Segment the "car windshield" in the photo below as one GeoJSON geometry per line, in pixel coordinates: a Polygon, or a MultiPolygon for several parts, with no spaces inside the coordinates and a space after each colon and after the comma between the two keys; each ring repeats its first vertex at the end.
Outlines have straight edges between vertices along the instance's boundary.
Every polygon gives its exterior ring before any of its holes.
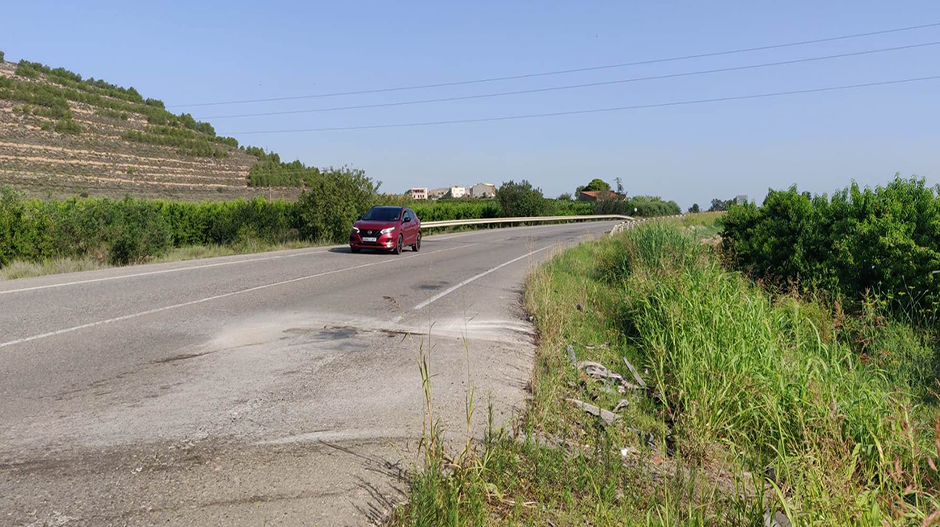
{"type": "Polygon", "coordinates": [[[402,209],[399,207],[373,207],[362,216],[362,220],[383,221],[394,221],[398,219],[402,209]]]}

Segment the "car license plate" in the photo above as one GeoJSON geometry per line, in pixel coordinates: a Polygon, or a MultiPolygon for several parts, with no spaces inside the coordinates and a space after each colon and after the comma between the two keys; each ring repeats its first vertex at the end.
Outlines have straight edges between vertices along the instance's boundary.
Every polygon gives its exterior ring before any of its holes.
{"type": "Polygon", "coordinates": [[[361,239],[365,242],[376,242],[378,238],[374,237],[364,237],[361,239]]]}

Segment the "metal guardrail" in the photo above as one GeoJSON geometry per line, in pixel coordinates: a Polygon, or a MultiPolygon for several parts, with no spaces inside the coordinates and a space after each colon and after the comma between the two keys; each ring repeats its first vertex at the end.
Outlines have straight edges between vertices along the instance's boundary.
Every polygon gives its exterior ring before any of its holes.
{"type": "Polygon", "coordinates": [[[487,218],[437,221],[429,221],[420,223],[422,228],[448,227],[470,225],[504,224],[507,223],[569,221],[574,220],[599,220],[612,219],[628,221],[634,220],[633,217],[622,215],[570,215],[566,216],[521,217],[499,218],[487,218]]]}

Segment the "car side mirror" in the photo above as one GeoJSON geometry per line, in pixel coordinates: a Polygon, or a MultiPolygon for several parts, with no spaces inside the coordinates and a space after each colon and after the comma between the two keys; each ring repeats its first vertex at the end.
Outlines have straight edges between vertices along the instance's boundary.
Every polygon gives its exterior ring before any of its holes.
{"type": "Polygon", "coordinates": [[[407,223],[411,221],[411,218],[409,217],[407,217],[403,219],[403,223],[407,223]]]}

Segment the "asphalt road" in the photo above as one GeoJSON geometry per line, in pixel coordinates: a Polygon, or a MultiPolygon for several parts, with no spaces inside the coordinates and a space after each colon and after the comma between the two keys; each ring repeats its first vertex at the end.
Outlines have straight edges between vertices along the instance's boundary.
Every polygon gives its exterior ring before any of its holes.
{"type": "Polygon", "coordinates": [[[350,253],[347,247],[320,248],[104,270],[0,283],[0,525],[362,525],[379,521],[404,498],[402,474],[413,467],[424,420],[424,404],[416,357],[430,348],[435,410],[453,439],[463,434],[465,395],[472,385],[477,403],[472,432],[479,436],[490,402],[499,423],[523,408],[532,366],[533,330],[519,306],[526,270],[566,244],[607,232],[612,222],[503,229],[427,237],[421,251],[401,254],[350,253]]]}

